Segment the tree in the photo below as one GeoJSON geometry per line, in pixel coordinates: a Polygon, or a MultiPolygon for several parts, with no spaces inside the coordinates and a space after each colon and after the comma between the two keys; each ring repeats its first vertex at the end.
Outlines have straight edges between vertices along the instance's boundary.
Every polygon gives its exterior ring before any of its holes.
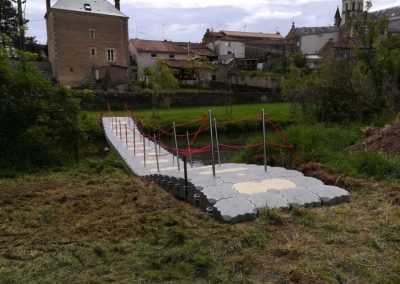
{"type": "Polygon", "coordinates": [[[19,63],[12,68],[6,48],[0,47],[0,151],[1,155],[0,164],[0,169],[40,167],[46,167],[75,161],[79,156],[80,138],[84,136],[79,125],[81,113],[79,103],[71,97],[68,90],[62,87],[53,87],[29,61],[34,60],[37,56],[31,53],[18,51],[19,63]]]}
{"type": "MultiPolygon", "coordinates": [[[[16,9],[15,9],[10,0],[0,0],[0,34],[4,34],[6,35],[11,39],[14,46],[16,40],[18,36],[18,25],[19,25],[17,13],[16,9]]],[[[6,45],[6,41],[2,40],[2,46],[5,47],[6,45]]]]}

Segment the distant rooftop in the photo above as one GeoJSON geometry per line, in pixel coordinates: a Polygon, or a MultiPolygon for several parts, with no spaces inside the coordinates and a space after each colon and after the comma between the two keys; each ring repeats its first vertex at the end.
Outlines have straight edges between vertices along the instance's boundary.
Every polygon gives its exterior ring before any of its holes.
{"type": "Polygon", "coordinates": [[[130,41],[133,46],[140,52],[147,52],[162,53],[183,54],[187,54],[187,51],[173,42],[169,41],[163,41],[147,40],[135,39],[131,39],[130,41]]]}
{"type": "Polygon", "coordinates": [[[400,6],[395,6],[397,7],[393,7],[385,9],[372,12],[370,13],[377,17],[381,17],[385,16],[390,19],[393,18],[400,18],[400,6]]]}
{"type": "Polygon", "coordinates": [[[223,30],[222,33],[223,33],[228,37],[237,37],[250,38],[269,39],[284,39],[284,37],[282,35],[278,34],[274,34],[259,32],[260,33],[254,32],[247,32],[231,31],[223,30]]]}
{"type": "Polygon", "coordinates": [[[339,28],[335,26],[327,26],[325,27],[296,27],[291,30],[290,33],[294,32],[296,35],[301,36],[317,34],[330,33],[338,32],[339,30],[339,28]]]}
{"type": "Polygon", "coordinates": [[[207,31],[206,35],[219,38],[223,38],[227,40],[229,39],[234,40],[234,39],[239,40],[283,40],[284,38],[281,34],[277,33],[275,34],[259,32],[248,32],[234,31],[222,30],[218,32],[207,30],[207,31]]]}
{"type": "Polygon", "coordinates": [[[59,0],[50,8],[54,9],[59,10],[73,11],[86,13],[91,14],[97,14],[113,16],[129,18],[117,9],[111,3],[106,0],[59,0]]]}

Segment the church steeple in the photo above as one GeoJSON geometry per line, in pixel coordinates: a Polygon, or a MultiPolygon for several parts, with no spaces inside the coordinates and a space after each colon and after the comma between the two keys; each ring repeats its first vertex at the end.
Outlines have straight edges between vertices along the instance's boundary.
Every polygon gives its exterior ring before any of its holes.
{"type": "Polygon", "coordinates": [[[335,19],[334,25],[338,27],[340,27],[342,18],[341,17],[339,7],[338,5],[336,12],[334,19],[335,19]]]}

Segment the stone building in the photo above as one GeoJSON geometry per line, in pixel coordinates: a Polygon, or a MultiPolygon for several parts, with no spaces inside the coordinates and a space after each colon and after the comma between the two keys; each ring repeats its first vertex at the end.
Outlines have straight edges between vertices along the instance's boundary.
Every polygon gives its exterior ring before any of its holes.
{"type": "Polygon", "coordinates": [[[381,41],[390,36],[395,36],[400,34],[400,6],[372,12],[368,12],[364,10],[364,0],[342,0],[342,12],[341,14],[338,6],[334,18],[334,25],[325,27],[305,27],[297,28],[293,23],[292,28],[287,37],[288,42],[296,46],[297,51],[301,52],[306,55],[320,56],[321,58],[350,57],[356,56],[353,50],[365,48],[362,42],[355,32],[353,26],[354,21],[362,17],[366,17],[375,20],[384,17],[388,18],[388,24],[387,31],[381,35],[381,41]]]}
{"type": "Polygon", "coordinates": [[[142,79],[144,75],[144,71],[146,68],[150,68],[156,65],[157,60],[186,60],[188,57],[188,51],[183,48],[175,43],[171,41],[141,40],[143,39],[131,39],[129,45],[130,54],[133,65],[137,66],[137,74],[133,76],[133,79],[142,79]]]}
{"type": "Polygon", "coordinates": [[[52,6],[50,0],[46,0],[47,11],[45,16],[47,27],[49,58],[52,68],[53,76],[62,84],[74,87],[92,84],[97,81],[106,80],[112,85],[119,85],[128,83],[129,52],[128,47],[128,17],[120,11],[120,0],[115,0],[114,6],[106,0],[59,0],[52,6]]]}

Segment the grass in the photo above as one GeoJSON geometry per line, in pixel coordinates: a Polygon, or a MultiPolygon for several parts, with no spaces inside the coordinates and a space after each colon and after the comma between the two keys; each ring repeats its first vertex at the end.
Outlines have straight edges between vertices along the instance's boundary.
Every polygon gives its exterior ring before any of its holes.
{"type": "Polygon", "coordinates": [[[287,282],[310,283],[330,282],[391,283],[399,282],[400,254],[400,207],[393,202],[399,195],[397,184],[386,184],[375,188],[360,188],[352,193],[352,203],[316,209],[296,209],[291,211],[265,210],[255,222],[233,226],[218,223],[193,207],[177,200],[152,184],[140,180],[129,173],[121,162],[111,154],[102,160],[89,160],[74,168],[59,172],[44,172],[40,174],[21,176],[15,179],[0,179],[0,283],[101,283],[106,282],[129,283],[151,283],[162,282],[185,283],[238,283],[287,282]]]}
{"type": "MultiPolygon", "coordinates": [[[[313,209],[296,209],[289,211],[265,210],[256,221],[235,226],[220,224],[190,205],[176,200],[155,185],[141,180],[131,174],[120,160],[111,153],[89,157],[76,166],[31,174],[20,174],[0,179],[0,283],[102,283],[106,282],[127,283],[270,283],[349,283],[400,283],[400,184],[398,179],[388,179],[384,182],[370,182],[351,189],[351,203],[313,209]]],[[[313,125],[289,126],[284,133],[298,145],[297,159],[323,162],[334,167],[343,164],[351,166],[342,150],[360,137],[356,124],[345,128],[337,126],[313,125]]],[[[377,169],[366,167],[364,162],[360,162],[361,167],[375,173],[377,169]]]]}
{"type": "MultiPolygon", "coordinates": [[[[295,119],[290,110],[291,110],[290,104],[284,103],[266,103],[262,104],[255,104],[235,105],[232,107],[233,115],[227,114],[226,106],[210,106],[190,108],[177,108],[159,109],[159,119],[152,118],[152,109],[146,109],[145,110],[139,109],[138,110],[132,109],[133,113],[141,119],[152,124],[163,128],[167,128],[171,126],[172,122],[183,123],[201,118],[208,115],[208,110],[212,110],[214,117],[218,120],[237,120],[260,114],[261,117],[261,109],[265,109],[267,115],[272,119],[278,123],[287,124],[293,123],[295,119]]],[[[87,113],[94,118],[98,118],[101,114],[101,112],[91,111],[87,113]]],[[[114,115],[126,115],[121,111],[114,111],[114,115]]]]}
{"type": "MultiPolygon", "coordinates": [[[[299,165],[309,162],[318,162],[335,172],[345,174],[350,176],[381,180],[393,180],[400,179],[400,158],[392,157],[380,152],[350,154],[345,151],[347,147],[362,139],[361,124],[357,123],[353,123],[346,126],[338,125],[316,124],[294,124],[283,129],[283,132],[290,142],[295,145],[294,163],[299,165]]],[[[286,165],[287,157],[287,152],[269,148],[270,162],[277,165],[286,165]]],[[[236,161],[246,162],[251,161],[261,163],[260,149],[242,152],[236,161]]],[[[262,139],[258,134],[248,139],[248,143],[251,144],[262,139]]],[[[277,135],[270,135],[268,139],[281,143],[277,135]]]]}

